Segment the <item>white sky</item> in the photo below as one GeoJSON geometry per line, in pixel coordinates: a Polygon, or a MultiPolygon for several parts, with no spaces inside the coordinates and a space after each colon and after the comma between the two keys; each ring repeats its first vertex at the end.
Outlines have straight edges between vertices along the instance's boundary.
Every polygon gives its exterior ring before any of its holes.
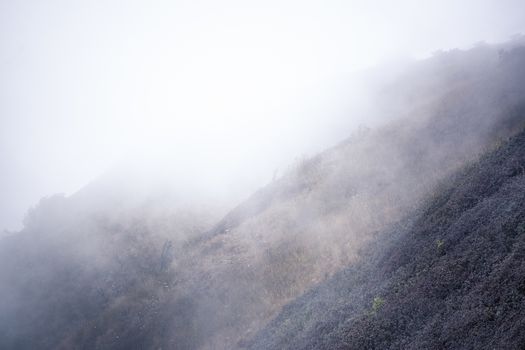
{"type": "Polygon", "coordinates": [[[59,192],[72,193],[115,165],[124,162],[135,164],[161,164],[166,176],[185,184],[193,183],[205,189],[221,187],[226,191],[239,187],[249,190],[268,181],[275,169],[303,154],[314,152],[335,143],[361,120],[349,113],[341,120],[344,105],[352,96],[324,87],[348,73],[399,57],[423,57],[438,49],[465,48],[479,41],[496,42],[525,31],[525,2],[497,0],[427,1],[308,1],[304,0],[226,1],[199,0],[183,1],[14,1],[0,0],[0,228],[17,229],[26,210],[43,196],[59,192]]]}

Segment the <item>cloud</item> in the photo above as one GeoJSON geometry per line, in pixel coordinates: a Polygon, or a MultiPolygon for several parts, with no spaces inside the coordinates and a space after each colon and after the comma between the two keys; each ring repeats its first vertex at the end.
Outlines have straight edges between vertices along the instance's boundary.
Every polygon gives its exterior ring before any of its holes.
{"type": "Polygon", "coordinates": [[[255,2],[233,1],[198,1],[117,2],[95,1],[80,5],[64,1],[2,3],[0,45],[3,55],[0,65],[0,123],[0,166],[3,171],[0,227],[18,228],[25,210],[43,196],[58,192],[72,193],[123,159],[137,158],[160,159],[179,173],[181,168],[192,169],[193,173],[209,173],[209,178],[195,177],[213,187],[244,183],[247,193],[270,178],[275,170],[299,155],[318,151],[336,142],[363,121],[361,116],[350,107],[364,97],[340,82],[347,74],[396,57],[423,57],[440,48],[467,47],[480,40],[497,41],[524,30],[523,5],[518,1],[428,1],[424,6],[418,1],[350,1],[275,1],[255,2]]]}

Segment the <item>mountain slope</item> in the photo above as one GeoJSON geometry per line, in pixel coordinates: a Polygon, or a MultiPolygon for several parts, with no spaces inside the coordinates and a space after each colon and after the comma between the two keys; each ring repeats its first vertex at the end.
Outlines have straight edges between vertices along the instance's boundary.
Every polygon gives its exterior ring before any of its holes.
{"type": "MultiPolygon", "coordinates": [[[[289,303],[343,269],[369,259],[363,251],[370,243],[394,244],[397,235],[381,235],[418,209],[431,192],[439,192],[439,183],[506,137],[522,129],[525,100],[525,50],[522,42],[480,47],[467,51],[453,51],[413,65],[387,86],[377,100],[384,113],[392,114],[388,123],[370,130],[362,130],[335,147],[302,162],[283,176],[254,194],[217,222],[204,210],[158,205],[160,199],[152,198],[139,205],[128,205],[136,197],[133,191],[108,200],[106,194],[114,190],[113,185],[91,186],[73,197],[50,197],[29,213],[24,231],[0,241],[0,348],[31,349],[151,349],[229,349],[242,347],[289,303]]],[[[369,300],[353,303],[341,296],[337,299],[346,308],[360,305],[369,308],[369,300]]],[[[351,278],[363,279],[369,275],[365,270],[351,278]]],[[[354,298],[365,298],[367,289],[354,298]]]]}
{"type": "Polygon", "coordinates": [[[395,230],[388,232],[362,253],[369,258],[336,275],[333,279],[318,287],[284,308],[281,313],[251,344],[250,349],[522,349],[525,345],[525,132],[522,133],[445,183],[415,219],[407,220],[395,230]]]}

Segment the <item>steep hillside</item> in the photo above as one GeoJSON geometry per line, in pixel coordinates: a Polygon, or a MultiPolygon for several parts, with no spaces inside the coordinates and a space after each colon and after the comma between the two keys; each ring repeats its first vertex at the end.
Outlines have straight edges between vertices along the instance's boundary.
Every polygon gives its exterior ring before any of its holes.
{"type": "MultiPolygon", "coordinates": [[[[157,206],[158,197],[138,205],[129,206],[129,197],[125,195],[109,200],[93,186],[70,198],[50,197],[29,213],[24,230],[0,242],[0,348],[33,349],[154,349],[229,349],[241,347],[258,333],[254,347],[279,344],[271,325],[266,333],[259,333],[287,304],[348,266],[359,266],[366,257],[362,251],[372,243],[394,244],[396,235],[382,235],[404,218],[413,214],[444,179],[498,144],[499,140],[522,130],[525,99],[525,50],[520,41],[503,45],[478,47],[472,50],[444,53],[406,69],[378,95],[378,103],[390,122],[371,130],[362,129],[337,146],[298,164],[283,176],[254,194],[218,221],[204,208],[157,206]]],[[[362,305],[370,304],[366,293],[354,297],[363,299],[362,305]]],[[[343,307],[355,307],[349,300],[341,301],[343,307]]],[[[439,250],[451,243],[444,237],[439,250]]],[[[378,294],[378,304],[388,296],[378,294]]],[[[308,339],[304,331],[296,335],[308,339]]]]}
{"type": "Polygon", "coordinates": [[[154,203],[130,204],[129,197],[121,204],[121,198],[99,197],[96,206],[86,205],[86,196],[66,198],[57,195],[42,200],[27,216],[25,229],[21,233],[4,238],[0,245],[0,349],[109,348],[130,348],[130,344],[141,347],[140,341],[152,342],[161,331],[159,311],[163,305],[160,301],[166,286],[174,278],[167,271],[167,267],[186,239],[195,236],[209,228],[214,218],[204,211],[188,208],[178,208],[176,201],[166,208],[162,198],[153,198],[154,203]],[[84,341],[78,340],[87,329],[94,338],[84,341]],[[71,344],[71,337],[77,337],[75,342],[71,344]]]}
{"type": "Polygon", "coordinates": [[[363,260],[346,269],[284,308],[280,314],[250,345],[250,349],[523,349],[525,345],[525,132],[522,133],[443,183],[434,196],[418,213],[414,219],[405,220],[395,229],[378,236],[378,240],[362,251],[363,260]]]}

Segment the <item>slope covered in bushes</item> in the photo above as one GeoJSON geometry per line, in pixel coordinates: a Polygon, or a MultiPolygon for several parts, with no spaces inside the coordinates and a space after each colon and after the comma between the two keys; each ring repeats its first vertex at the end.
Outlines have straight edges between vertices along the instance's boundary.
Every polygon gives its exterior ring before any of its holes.
{"type": "MultiPolygon", "coordinates": [[[[270,346],[275,338],[271,325],[267,333],[259,333],[286,305],[317,285],[335,274],[345,274],[358,282],[369,275],[365,269],[355,275],[340,271],[370,258],[362,251],[370,244],[395,244],[396,235],[381,235],[414,213],[443,180],[496,144],[502,138],[521,130],[525,103],[525,50],[519,41],[497,46],[481,46],[468,51],[447,52],[408,67],[377,94],[378,113],[387,115],[388,122],[369,130],[363,129],[335,147],[300,163],[280,178],[258,191],[219,220],[201,205],[185,207],[183,200],[161,204],[162,198],[154,197],[129,205],[135,193],[113,194],[113,185],[95,183],[69,198],[57,196],[46,199],[30,212],[24,230],[0,241],[0,348],[33,349],[134,349],[231,349],[245,346],[257,334],[273,334],[270,338],[259,336],[253,346],[270,346]]],[[[346,308],[371,307],[365,284],[361,284],[364,293],[353,293],[357,301],[334,296],[342,305],[338,312],[345,313],[346,308]]],[[[377,293],[373,312],[378,313],[389,306],[389,296],[377,293]]],[[[308,338],[305,323],[295,339],[308,338]]],[[[450,244],[446,237],[439,237],[441,250],[450,244]]],[[[320,332],[318,341],[322,342],[325,333],[320,332]]],[[[332,324],[318,324],[322,327],[332,328],[332,324]]],[[[281,326],[284,335],[289,326],[281,326]]],[[[309,300],[302,296],[297,303],[309,300]]]]}
{"type": "Polygon", "coordinates": [[[362,251],[363,261],[339,273],[335,277],[286,306],[280,314],[250,345],[250,349],[522,349],[525,345],[525,132],[523,132],[443,183],[425,206],[417,211],[414,218],[406,219],[394,229],[379,235],[376,242],[362,251]]]}

